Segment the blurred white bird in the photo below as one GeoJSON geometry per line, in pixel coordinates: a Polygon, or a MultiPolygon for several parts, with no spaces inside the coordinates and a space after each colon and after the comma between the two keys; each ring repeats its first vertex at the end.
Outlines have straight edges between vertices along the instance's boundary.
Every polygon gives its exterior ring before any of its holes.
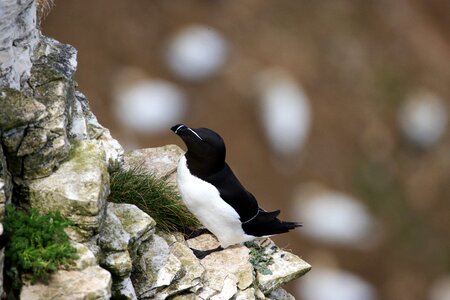
{"type": "Polygon", "coordinates": [[[139,71],[127,69],[121,72],[117,77],[114,83],[113,94],[115,114],[122,124],[133,130],[143,133],[155,133],[164,131],[173,124],[177,122],[184,117],[186,109],[186,98],[183,92],[173,83],[160,79],[153,79],[143,76],[136,76],[139,71]]]}
{"type": "Polygon", "coordinates": [[[444,133],[447,125],[448,119],[447,108],[445,105],[443,100],[430,92],[422,91],[411,95],[402,105],[399,112],[398,120],[400,128],[405,137],[413,144],[422,148],[427,148],[432,146],[437,143],[444,133]]]}
{"type": "Polygon", "coordinates": [[[203,25],[192,25],[182,29],[170,40],[165,57],[170,70],[174,72],[180,78],[190,81],[200,81],[208,78],[214,75],[222,68],[226,61],[229,47],[228,43],[222,35],[216,30],[210,27],[203,25]]]}
{"type": "Polygon", "coordinates": [[[256,83],[261,115],[261,120],[265,133],[272,148],[276,155],[282,158],[289,158],[299,154],[307,139],[309,134],[311,123],[311,113],[310,102],[300,85],[286,71],[279,69],[269,69],[261,73],[257,76],[256,83]]]}
{"type": "Polygon", "coordinates": [[[303,280],[298,281],[297,288],[299,295],[305,300],[373,300],[377,299],[376,295],[376,291],[373,286],[357,275],[347,271],[325,267],[318,267],[313,269],[303,280]]]}
{"type": "Polygon", "coordinates": [[[428,299],[431,300],[446,300],[450,299],[450,275],[444,275],[434,280],[434,281],[431,285],[431,286],[428,299]]]}
{"type": "Polygon", "coordinates": [[[324,243],[335,244],[356,248],[366,248],[372,245],[378,235],[376,231],[376,226],[375,221],[366,208],[361,202],[346,194],[339,192],[329,190],[318,184],[304,184],[299,189],[294,198],[292,209],[292,217],[301,219],[306,224],[302,232],[311,238],[324,243]]]}

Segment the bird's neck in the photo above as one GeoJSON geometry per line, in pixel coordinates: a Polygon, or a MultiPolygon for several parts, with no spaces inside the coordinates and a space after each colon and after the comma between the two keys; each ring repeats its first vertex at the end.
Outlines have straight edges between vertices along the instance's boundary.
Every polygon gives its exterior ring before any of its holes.
{"type": "Polygon", "coordinates": [[[191,174],[203,179],[222,170],[225,166],[225,162],[224,158],[210,157],[198,157],[188,151],[185,156],[186,156],[186,162],[189,170],[191,174]]]}

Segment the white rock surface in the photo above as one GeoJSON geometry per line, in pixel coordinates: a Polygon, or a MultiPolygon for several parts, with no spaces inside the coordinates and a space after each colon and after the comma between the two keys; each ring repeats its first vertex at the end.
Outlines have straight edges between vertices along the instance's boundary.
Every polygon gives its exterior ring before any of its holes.
{"type": "Polygon", "coordinates": [[[174,280],[180,276],[182,270],[181,261],[170,252],[170,248],[166,241],[160,236],[155,234],[152,238],[142,243],[139,248],[137,255],[133,258],[136,271],[135,275],[132,278],[136,293],[139,298],[147,298],[154,297],[157,293],[159,289],[166,287],[171,284],[174,280]]]}
{"type": "Polygon", "coordinates": [[[272,258],[273,263],[266,267],[271,271],[271,274],[263,274],[258,271],[257,274],[257,281],[259,289],[265,294],[267,294],[279,288],[286,283],[291,281],[305,274],[311,269],[311,265],[310,265],[297,256],[291,253],[278,248],[271,240],[264,240],[257,243],[264,247],[264,253],[272,258]]]}
{"type": "MultiPolygon", "coordinates": [[[[98,245],[105,251],[109,252],[113,252],[124,251],[128,249],[128,245],[130,240],[130,236],[126,230],[124,229],[120,220],[114,213],[111,209],[107,209],[105,217],[100,227],[99,232],[98,245]]],[[[109,202],[108,206],[112,204],[109,202]]]]}
{"type": "Polygon", "coordinates": [[[155,133],[169,130],[169,128],[178,122],[184,117],[186,109],[186,98],[183,92],[174,84],[161,79],[150,79],[146,78],[124,84],[117,83],[113,96],[114,100],[114,110],[117,117],[122,124],[133,130],[143,133],[155,133]]]}
{"type": "Polygon", "coordinates": [[[73,247],[77,250],[78,258],[75,262],[75,267],[73,267],[77,270],[82,270],[88,267],[97,265],[97,261],[95,256],[92,251],[90,251],[88,247],[83,244],[75,242],[72,241],[71,243],[73,247]]]}
{"type": "Polygon", "coordinates": [[[205,278],[206,285],[216,291],[217,295],[229,295],[231,290],[235,292],[229,296],[231,298],[237,291],[237,286],[241,290],[248,288],[252,283],[254,279],[253,268],[249,261],[249,250],[244,246],[238,246],[229,248],[222,251],[213,253],[205,257],[201,262],[206,269],[205,278]]]}
{"type": "Polygon", "coordinates": [[[296,81],[287,71],[279,69],[270,69],[262,72],[257,77],[256,82],[257,92],[259,100],[261,120],[267,138],[274,152],[281,157],[297,155],[304,145],[308,137],[311,125],[312,114],[309,100],[302,88],[296,81]]]}
{"type": "Polygon", "coordinates": [[[171,40],[168,45],[166,56],[166,60],[169,67],[176,75],[183,79],[191,81],[199,81],[204,80],[216,74],[222,68],[226,61],[229,47],[227,42],[220,32],[210,27],[203,25],[191,25],[178,32],[171,40]]]}
{"type": "Polygon", "coordinates": [[[318,268],[314,268],[305,278],[298,282],[298,286],[297,290],[302,299],[307,300],[373,300],[377,299],[376,292],[373,286],[355,274],[345,271],[320,267],[318,268]]]}
{"type": "Polygon", "coordinates": [[[31,0],[22,1],[10,0],[1,0],[0,5],[0,86],[8,86],[19,90],[21,86],[21,79],[26,79],[30,75],[30,71],[32,64],[31,59],[32,53],[38,41],[39,32],[36,26],[36,2],[31,0]]]}
{"type": "Polygon", "coordinates": [[[108,203],[108,210],[111,210],[114,214],[119,220],[124,231],[128,233],[130,243],[134,243],[140,240],[144,240],[149,238],[150,234],[153,234],[155,229],[156,223],[153,219],[141,210],[135,205],[129,204],[108,203]]]}
{"type": "Polygon", "coordinates": [[[255,289],[253,288],[249,288],[243,291],[238,291],[234,299],[237,300],[255,300],[255,289]]]}
{"type": "Polygon", "coordinates": [[[79,271],[69,271],[59,270],[53,274],[48,285],[38,283],[33,285],[29,284],[23,286],[20,296],[20,299],[29,300],[46,300],[50,299],[73,300],[109,299],[111,296],[111,286],[112,282],[110,273],[98,266],[92,266],[79,271]]]}
{"type": "Polygon", "coordinates": [[[133,150],[125,153],[124,162],[124,169],[142,168],[145,171],[155,175],[155,176],[160,177],[169,176],[176,173],[178,162],[181,156],[184,155],[184,151],[176,145],[167,145],[165,146],[152,148],[133,150]]]}
{"type": "Polygon", "coordinates": [[[156,298],[160,299],[164,299],[167,297],[189,289],[194,290],[201,285],[202,276],[205,270],[198,259],[194,255],[190,249],[183,243],[179,242],[175,242],[170,245],[170,250],[173,255],[181,262],[182,272],[181,270],[182,277],[172,284],[166,288],[158,292],[156,298]]]}
{"type": "Polygon", "coordinates": [[[300,220],[304,224],[301,233],[321,242],[349,246],[359,248],[363,248],[376,238],[376,226],[375,221],[366,208],[361,202],[346,194],[326,189],[321,187],[317,188],[312,188],[306,185],[300,188],[296,196],[294,196],[292,211],[293,218],[300,220]]]}
{"type": "Polygon", "coordinates": [[[405,137],[413,144],[419,147],[426,148],[431,146],[438,142],[439,140],[445,132],[448,121],[448,109],[445,104],[444,100],[430,92],[426,91],[422,91],[411,95],[402,105],[399,112],[398,119],[400,128],[405,137]]]}

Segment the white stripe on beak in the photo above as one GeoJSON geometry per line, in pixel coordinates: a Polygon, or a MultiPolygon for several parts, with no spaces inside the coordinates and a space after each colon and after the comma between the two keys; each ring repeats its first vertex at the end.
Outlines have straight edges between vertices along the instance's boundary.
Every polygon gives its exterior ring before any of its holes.
{"type": "MultiPolygon", "coordinates": [[[[190,128],[186,128],[189,130],[194,134],[201,140],[203,141],[203,140],[195,131],[190,128]]],[[[178,131],[178,128],[177,129],[178,131]]]]}
{"type": "Polygon", "coordinates": [[[186,125],[181,124],[183,125],[178,126],[175,131],[175,134],[177,134],[177,131],[184,126],[186,125]]]}

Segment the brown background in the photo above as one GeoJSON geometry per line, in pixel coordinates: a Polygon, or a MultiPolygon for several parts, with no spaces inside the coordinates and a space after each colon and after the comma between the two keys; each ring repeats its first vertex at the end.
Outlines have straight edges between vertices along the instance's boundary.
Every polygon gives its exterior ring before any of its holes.
{"type": "Polygon", "coordinates": [[[431,282],[437,277],[450,272],[450,182],[450,137],[448,132],[436,146],[427,151],[416,150],[401,138],[396,125],[396,116],[399,105],[405,96],[417,89],[426,88],[441,96],[449,103],[450,95],[450,2],[437,0],[323,1],[295,1],[291,0],[259,1],[189,0],[181,1],[159,0],[100,0],[94,1],[60,0],[42,25],[43,33],[78,48],[78,71],[76,75],[80,90],[86,94],[99,121],[120,141],[129,139],[130,133],[142,148],[176,143],[181,146],[180,140],[170,132],[149,136],[125,131],[112,115],[111,86],[115,72],[123,66],[138,66],[154,77],[164,78],[181,86],[189,97],[189,113],[184,122],[194,127],[202,126],[213,128],[222,134],[228,146],[228,161],[249,190],[253,192],[266,209],[282,208],[287,218],[294,190],[303,182],[318,181],[331,188],[349,193],[364,202],[383,225],[382,241],[375,248],[364,250],[325,246],[294,233],[275,238],[279,245],[290,249],[314,265],[318,252],[334,256],[342,268],[357,273],[376,287],[379,299],[425,299],[431,282]],[[270,162],[273,158],[260,126],[251,80],[260,69],[278,65],[290,71],[302,85],[311,100],[313,119],[310,137],[298,160],[301,165],[299,171],[288,175],[279,173],[270,162]],[[221,73],[205,82],[190,84],[171,75],[162,59],[165,43],[175,31],[190,23],[200,23],[218,29],[232,45],[232,51],[226,66],[221,73]]]}

